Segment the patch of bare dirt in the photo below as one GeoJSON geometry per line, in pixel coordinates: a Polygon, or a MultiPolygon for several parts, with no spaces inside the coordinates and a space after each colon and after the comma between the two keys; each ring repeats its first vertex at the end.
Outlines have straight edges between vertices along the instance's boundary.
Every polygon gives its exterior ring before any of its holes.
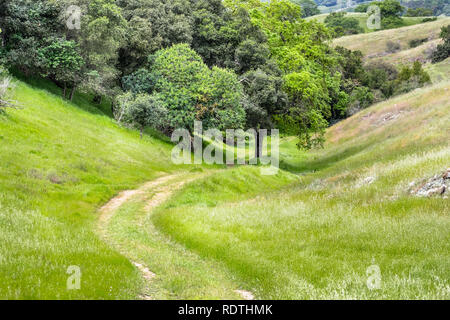
{"type": "Polygon", "coordinates": [[[175,176],[165,176],[158,179],[147,183],[135,190],[129,190],[120,192],[117,196],[112,199],[100,209],[99,226],[99,231],[103,238],[106,238],[106,228],[108,224],[110,219],[116,210],[120,208],[120,206],[134,197],[139,195],[143,195],[147,191],[160,185],[165,183],[175,176]]]}
{"type": "MultiPolygon", "coordinates": [[[[112,199],[100,209],[100,216],[98,224],[99,233],[106,242],[108,238],[107,233],[107,228],[110,220],[116,211],[118,209],[126,202],[137,196],[143,195],[150,190],[159,187],[177,176],[166,176],[153,181],[149,182],[137,189],[124,191],[112,199]]],[[[170,197],[172,193],[170,187],[164,187],[160,192],[156,192],[149,203],[145,210],[150,210],[159,205],[170,197]]],[[[134,261],[132,262],[138,269],[147,283],[151,282],[157,275],[151,271],[144,265],[134,261]]],[[[141,300],[152,300],[152,298],[148,295],[142,295],[141,300]]]]}
{"type": "Polygon", "coordinates": [[[235,292],[241,296],[243,298],[241,299],[248,300],[255,300],[255,298],[253,294],[251,292],[243,290],[236,290],[235,292]]]}

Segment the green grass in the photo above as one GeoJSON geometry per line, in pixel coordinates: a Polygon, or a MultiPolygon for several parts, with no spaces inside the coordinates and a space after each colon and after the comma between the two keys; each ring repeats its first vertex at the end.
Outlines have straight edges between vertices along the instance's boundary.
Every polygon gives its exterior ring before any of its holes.
{"type": "Polygon", "coordinates": [[[431,64],[431,63],[426,66],[425,69],[429,74],[434,84],[435,83],[436,83],[447,80],[450,76],[450,57],[445,60],[435,64],[431,64]]]}
{"type": "Polygon", "coordinates": [[[91,104],[89,95],[77,94],[72,104],[59,97],[60,90],[48,82],[28,79],[28,84],[16,81],[15,98],[26,108],[0,115],[0,281],[0,299],[136,299],[144,293],[158,299],[237,299],[236,289],[250,290],[260,299],[362,299],[450,299],[450,200],[441,198],[421,199],[408,194],[410,182],[420,182],[450,167],[449,84],[446,72],[448,61],[426,67],[437,83],[374,106],[328,129],[326,148],[309,152],[297,151],[295,138],[283,138],[280,147],[281,171],[276,176],[261,176],[260,167],[246,166],[235,167],[175,166],[170,161],[171,144],[155,137],[151,132],[140,141],[138,132],[118,127],[109,116],[107,101],[98,108],[91,104]],[[101,240],[97,231],[98,209],[120,191],[136,188],[142,183],[173,172],[178,174],[176,181],[186,181],[195,178],[156,211],[146,212],[145,203],[155,195],[155,189],[122,205],[111,219],[107,230],[108,244],[101,240]],[[66,290],[67,268],[73,264],[82,268],[81,290],[66,290]],[[379,264],[382,274],[382,288],[374,291],[367,289],[367,267],[379,264]],[[157,275],[150,288],[131,261],[143,263],[157,275]],[[370,177],[373,183],[364,182],[370,177]]]}
{"type": "MultiPolygon", "coordinates": [[[[147,290],[147,294],[154,299],[242,299],[236,291],[242,288],[233,273],[221,262],[212,260],[207,257],[201,257],[175,242],[157,230],[151,221],[155,211],[147,213],[144,209],[149,200],[153,198],[156,192],[160,192],[161,187],[150,190],[143,196],[138,197],[122,206],[113,217],[110,223],[108,235],[110,239],[119,250],[123,250],[124,254],[133,261],[137,261],[144,264],[157,275],[147,290]]],[[[186,205],[194,202],[198,205],[215,206],[214,201],[210,199],[207,203],[201,203],[203,198],[197,189],[207,190],[212,195],[216,187],[221,185],[215,182],[217,179],[233,181],[235,191],[239,189],[243,196],[262,191],[259,187],[250,190],[246,179],[257,183],[261,186],[265,186],[264,190],[275,190],[281,186],[292,181],[296,177],[285,174],[278,177],[266,178],[260,177],[258,169],[235,169],[223,171],[212,178],[210,184],[204,184],[200,178],[213,174],[210,172],[181,174],[168,183],[169,187],[181,181],[196,179],[200,181],[192,183],[189,189],[192,192],[183,192],[177,205],[186,205]]],[[[226,199],[226,190],[223,190],[221,199],[226,199]]],[[[236,200],[235,193],[227,191],[236,200]]]]}
{"type": "Polygon", "coordinates": [[[299,182],[291,183],[277,191],[251,191],[265,188],[265,184],[245,177],[246,168],[232,176],[233,171],[213,175],[186,187],[151,219],[159,229],[202,257],[224,263],[246,287],[262,299],[450,299],[450,200],[441,198],[419,199],[408,194],[409,183],[431,177],[450,166],[449,117],[448,82],[444,82],[374,106],[330,129],[326,149],[304,154],[293,149],[294,139],[285,139],[281,148],[284,159],[285,166],[304,174],[299,182]],[[375,264],[381,268],[382,285],[380,290],[369,290],[366,284],[368,267],[375,264]],[[369,176],[375,181],[371,184],[365,182],[369,176]]]}
{"type": "Polygon", "coordinates": [[[111,249],[99,239],[94,230],[97,219],[97,209],[120,190],[134,188],[139,184],[179,168],[171,164],[170,155],[171,145],[147,136],[141,141],[136,132],[118,127],[106,114],[94,108],[84,96],[78,94],[73,105],[59,97],[59,90],[47,82],[41,80],[38,87],[16,81],[15,98],[24,108],[20,110],[10,110],[0,116],[0,242],[0,298],[17,299],[128,299],[137,297],[142,287],[142,281],[139,273],[129,261],[111,249]],[[80,291],[67,291],[67,268],[72,265],[80,266],[82,271],[82,286],[80,291]],[[58,94],[52,95],[49,90],[58,94]]]}

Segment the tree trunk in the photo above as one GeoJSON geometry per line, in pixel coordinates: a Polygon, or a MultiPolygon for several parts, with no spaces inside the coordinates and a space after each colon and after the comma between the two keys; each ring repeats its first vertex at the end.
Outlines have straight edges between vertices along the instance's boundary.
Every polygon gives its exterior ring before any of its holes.
{"type": "Polygon", "coordinates": [[[142,127],[141,126],[140,133],[140,139],[143,139],[143,132],[144,128],[142,127]]]}
{"type": "Polygon", "coordinates": [[[67,86],[65,82],[64,81],[63,95],[64,98],[66,98],[66,96],[67,86]]]}
{"type": "Polygon", "coordinates": [[[95,95],[93,99],[93,102],[97,104],[101,104],[102,102],[102,95],[95,95]]]}
{"type": "Polygon", "coordinates": [[[76,89],[76,85],[73,85],[73,86],[70,93],[70,101],[74,100],[73,99],[74,94],[76,89]]]}
{"type": "Polygon", "coordinates": [[[256,134],[255,132],[255,157],[256,159],[260,159],[260,147],[261,149],[259,138],[260,138],[259,134],[259,130],[255,130],[256,134]]]}

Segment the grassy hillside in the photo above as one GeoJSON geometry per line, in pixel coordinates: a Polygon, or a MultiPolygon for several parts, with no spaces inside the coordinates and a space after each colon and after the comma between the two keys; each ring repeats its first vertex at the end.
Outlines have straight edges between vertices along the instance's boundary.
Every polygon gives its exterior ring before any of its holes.
{"type": "MultiPolygon", "coordinates": [[[[120,190],[132,188],[143,182],[177,169],[170,161],[170,145],[150,137],[140,140],[136,132],[118,127],[110,118],[88,103],[83,96],[78,96],[73,105],[42,89],[20,82],[16,82],[15,97],[24,108],[20,110],[10,110],[5,114],[0,114],[0,243],[0,298],[16,299],[25,298],[39,299],[58,298],[95,299],[135,298],[141,289],[142,282],[138,272],[129,261],[113,251],[99,239],[93,230],[97,217],[96,210],[120,190]],[[67,268],[73,265],[80,266],[83,274],[83,284],[80,291],[70,291],[66,290],[67,268]]],[[[50,84],[40,81],[48,90],[60,92],[50,84]]]]}
{"type": "Polygon", "coordinates": [[[245,183],[239,175],[231,176],[227,173],[220,173],[189,185],[151,218],[158,228],[200,255],[223,263],[260,298],[307,299],[387,298],[392,299],[450,299],[450,200],[441,198],[417,198],[409,194],[410,184],[419,182],[442,172],[450,166],[450,121],[448,93],[450,82],[443,82],[376,105],[329,129],[327,148],[306,154],[294,150],[294,139],[287,139],[282,147],[285,165],[302,174],[301,181],[278,192],[253,194],[241,191],[251,187],[252,181],[245,183]],[[368,270],[373,264],[380,267],[382,280],[380,290],[369,290],[367,286],[368,270]]]}
{"type": "MultiPolygon", "coordinates": [[[[140,141],[138,132],[118,127],[108,114],[108,104],[92,105],[88,96],[77,94],[72,104],[60,97],[60,89],[46,81],[27,79],[28,84],[15,80],[14,98],[25,108],[0,114],[0,260],[0,299],[135,299],[148,292],[146,282],[132,261],[143,261],[159,275],[149,292],[153,298],[168,299],[203,299],[240,298],[234,290],[240,287],[228,269],[186,251],[182,246],[175,244],[156,232],[150,222],[145,222],[145,229],[135,222],[144,215],[147,204],[134,200],[125,204],[111,221],[105,241],[98,232],[99,209],[120,191],[134,189],[144,182],[173,173],[180,182],[199,176],[209,175],[208,170],[222,168],[209,166],[177,166],[172,164],[170,157],[173,145],[147,135],[140,141]],[[82,273],[81,290],[67,290],[68,266],[79,266],[82,273]],[[150,255],[149,250],[157,255],[150,255]]],[[[226,170],[233,176],[245,177],[238,189],[245,193],[254,194],[279,188],[295,179],[294,175],[285,174],[277,177],[262,177],[258,168],[226,170]]],[[[147,190],[149,198],[154,194],[154,190],[147,190]]]]}
{"type": "MultiPolygon", "coordinates": [[[[366,13],[352,12],[348,12],[345,17],[349,17],[356,18],[359,22],[359,24],[363,29],[365,33],[374,32],[378,30],[372,30],[367,27],[367,20],[368,16],[366,13]]],[[[424,17],[402,17],[405,26],[411,26],[419,24],[421,24],[424,17]]],[[[311,20],[313,19],[323,23],[328,15],[329,15],[329,13],[325,13],[323,14],[317,15],[305,18],[307,19],[305,20],[311,20]]]]}
{"type": "Polygon", "coordinates": [[[431,78],[433,83],[435,83],[443,81],[448,80],[450,76],[450,58],[447,58],[447,59],[443,61],[436,64],[429,64],[426,66],[426,70],[429,74],[431,78]]]}
{"type": "Polygon", "coordinates": [[[381,57],[384,61],[399,62],[405,61],[419,57],[424,56],[431,46],[435,46],[438,42],[441,27],[450,24],[450,18],[439,18],[437,21],[419,24],[402,28],[378,31],[367,34],[362,34],[343,37],[334,40],[334,45],[338,46],[342,46],[352,50],[359,50],[365,55],[367,60],[378,59],[381,57]],[[387,52],[387,43],[390,41],[395,42],[400,44],[401,52],[397,53],[391,53],[387,52]],[[409,43],[411,40],[428,38],[428,41],[420,47],[410,50],[409,43]]]}

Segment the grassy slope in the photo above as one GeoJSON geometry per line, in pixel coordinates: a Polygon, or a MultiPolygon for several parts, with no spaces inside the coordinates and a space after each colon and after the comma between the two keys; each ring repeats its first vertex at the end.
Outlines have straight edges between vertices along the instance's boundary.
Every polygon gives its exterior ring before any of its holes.
{"type": "MultiPolygon", "coordinates": [[[[374,32],[374,30],[369,29],[367,26],[367,21],[368,15],[365,13],[352,12],[348,12],[346,16],[349,17],[355,18],[359,21],[359,25],[363,28],[365,33],[374,32]]],[[[416,25],[422,23],[423,18],[425,17],[402,17],[405,26],[411,26],[416,25]]],[[[313,19],[323,23],[329,14],[325,13],[326,14],[314,15],[316,16],[307,17],[306,20],[311,20],[313,19]]]]}
{"type": "MultiPolygon", "coordinates": [[[[97,218],[96,209],[120,190],[133,188],[140,183],[179,168],[172,166],[169,158],[171,146],[155,139],[147,137],[141,141],[135,132],[117,127],[112,120],[87,103],[84,97],[78,95],[73,105],[46,91],[32,87],[18,81],[14,96],[25,108],[21,110],[10,110],[0,117],[0,298],[19,299],[77,298],[84,299],[135,298],[139,292],[142,284],[139,273],[127,260],[111,250],[97,238],[93,227],[97,218]],[[66,291],[67,268],[72,265],[79,265],[82,271],[82,287],[80,291],[66,291]]],[[[47,88],[56,91],[53,86],[44,83],[47,88]]]]}
{"type": "Polygon", "coordinates": [[[441,27],[450,24],[450,18],[445,18],[440,18],[436,21],[432,22],[418,24],[402,28],[378,31],[367,34],[353,35],[339,38],[334,40],[334,44],[338,46],[342,46],[352,50],[359,50],[365,55],[367,59],[376,59],[381,56],[385,59],[399,60],[403,58],[402,56],[398,56],[398,53],[392,55],[395,56],[391,58],[387,52],[387,42],[391,41],[399,43],[402,51],[405,50],[409,50],[409,41],[415,39],[428,38],[429,42],[433,42],[423,45],[421,53],[425,50],[427,45],[434,44],[439,37],[441,27]]]}
{"type": "MultiPolygon", "coordinates": [[[[187,247],[203,256],[222,262],[261,298],[375,298],[450,298],[450,233],[450,203],[448,199],[420,199],[410,196],[407,191],[411,181],[420,181],[444,170],[449,166],[450,151],[449,82],[444,82],[374,106],[330,129],[327,148],[307,154],[298,154],[285,159],[285,165],[300,172],[316,172],[305,176],[293,186],[275,193],[247,194],[240,189],[259,188],[258,184],[239,175],[232,177],[226,172],[189,186],[153,217],[154,223],[162,230],[187,247]],[[379,265],[382,273],[382,289],[372,291],[367,288],[367,268],[374,264],[379,265]],[[371,184],[364,182],[369,176],[375,181],[371,184]]],[[[283,144],[282,151],[285,155],[294,152],[292,140],[283,144]]]]}
{"type": "Polygon", "coordinates": [[[429,74],[431,78],[433,83],[444,81],[449,78],[450,72],[450,58],[447,58],[447,59],[443,61],[436,64],[431,64],[431,63],[426,66],[426,70],[429,74]]]}
{"type": "MultiPolygon", "coordinates": [[[[136,132],[118,127],[108,115],[108,103],[94,107],[90,102],[91,97],[77,94],[72,104],[59,97],[60,90],[47,81],[27,79],[28,84],[16,80],[15,99],[26,108],[19,110],[10,110],[0,118],[0,299],[135,299],[145,291],[155,298],[171,299],[176,298],[196,299],[203,298],[240,298],[233,290],[240,288],[231,273],[224,267],[190,253],[181,246],[171,242],[156,231],[143,210],[146,203],[135,199],[123,205],[112,219],[108,236],[118,250],[128,252],[127,256],[143,262],[158,274],[149,293],[138,270],[125,258],[100,240],[97,232],[98,208],[120,191],[136,188],[141,183],[163,175],[176,172],[181,180],[188,179],[205,169],[218,168],[209,166],[176,166],[171,164],[170,156],[172,145],[147,136],[141,141],[136,132]],[[82,268],[81,290],[67,290],[68,267],[74,265],[82,268]],[[144,228],[134,222],[143,221],[144,228]]],[[[245,173],[235,173],[240,167],[225,171],[254,182],[251,188],[242,181],[239,191],[247,194],[273,190],[291,182],[296,177],[285,173],[279,177],[261,177],[259,169],[245,169],[245,173]]]]}

